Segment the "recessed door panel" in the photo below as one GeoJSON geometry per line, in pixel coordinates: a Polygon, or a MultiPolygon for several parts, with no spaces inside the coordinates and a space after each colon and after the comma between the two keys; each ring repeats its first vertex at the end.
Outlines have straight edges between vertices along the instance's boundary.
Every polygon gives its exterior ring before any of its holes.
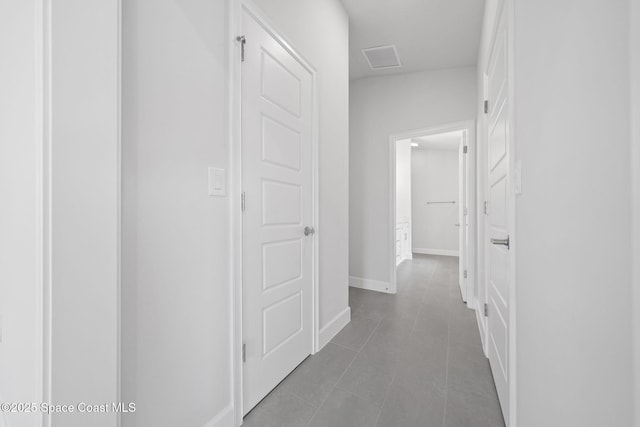
{"type": "MultiPolygon", "coordinates": [[[[505,93],[507,80],[506,79],[507,68],[506,53],[506,31],[496,33],[488,71],[489,81],[488,95],[490,100],[497,100],[506,98],[505,93]]],[[[495,112],[495,103],[490,103],[490,112],[495,112]]]]}
{"type": "MultiPolygon", "coordinates": [[[[497,310],[495,315],[490,317],[489,322],[489,326],[493,332],[490,338],[490,343],[492,353],[495,357],[492,366],[493,371],[497,368],[499,376],[506,378],[508,377],[507,369],[508,347],[508,339],[506,335],[508,329],[506,319],[502,318],[502,310],[497,310]]],[[[501,304],[501,302],[494,299],[491,302],[493,306],[497,306],[501,304]]]]}
{"type": "Polygon", "coordinates": [[[267,180],[263,180],[262,190],[263,196],[263,225],[289,225],[300,224],[301,218],[301,203],[302,189],[300,185],[267,180]]]}
{"type": "Polygon", "coordinates": [[[301,134],[296,130],[291,128],[286,125],[266,116],[263,116],[263,161],[271,163],[297,171],[300,171],[301,139],[301,134]]]}
{"type": "Polygon", "coordinates": [[[302,271],[303,243],[301,239],[295,239],[279,242],[267,243],[263,245],[263,289],[266,290],[289,282],[300,278],[302,271]]]}
{"type": "Polygon", "coordinates": [[[275,58],[276,52],[270,52],[265,49],[261,51],[262,67],[262,96],[285,110],[296,117],[300,117],[302,91],[301,82],[298,76],[296,76],[296,70],[289,69],[275,58]]]}
{"type": "Polygon", "coordinates": [[[289,339],[302,330],[302,291],[299,292],[269,306],[264,309],[263,318],[263,357],[267,357],[275,349],[289,339]]]}
{"type": "Polygon", "coordinates": [[[506,119],[507,110],[503,102],[495,107],[498,108],[498,114],[493,127],[490,132],[489,144],[490,160],[490,168],[493,169],[503,159],[506,154],[507,148],[506,119]]]}
{"type": "Polygon", "coordinates": [[[493,227],[498,227],[505,228],[506,226],[507,215],[506,208],[507,186],[507,176],[499,176],[497,182],[493,183],[490,189],[490,198],[492,202],[492,208],[490,218],[490,225],[493,227]]]}
{"type": "MultiPolygon", "coordinates": [[[[508,252],[503,246],[492,245],[489,249],[490,253],[489,259],[491,264],[489,267],[489,282],[492,286],[492,293],[495,299],[501,301],[503,306],[507,307],[508,289],[508,252]]],[[[496,230],[493,234],[500,234],[500,232],[496,230]]],[[[500,310],[502,307],[498,307],[500,310]]]]}

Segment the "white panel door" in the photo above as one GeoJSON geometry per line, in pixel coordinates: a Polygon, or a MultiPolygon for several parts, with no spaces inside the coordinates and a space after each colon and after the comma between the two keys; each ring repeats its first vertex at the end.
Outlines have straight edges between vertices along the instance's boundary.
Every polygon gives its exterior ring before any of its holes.
{"type": "Polygon", "coordinates": [[[509,244],[511,224],[509,222],[509,199],[508,194],[510,186],[508,127],[507,80],[507,33],[503,14],[499,24],[489,61],[488,74],[488,91],[489,109],[487,122],[488,126],[488,208],[487,229],[490,242],[488,246],[487,261],[488,282],[487,291],[488,317],[488,354],[495,383],[505,420],[508,420],[509,398],[509,307],[510,277],[509,244]]]}
{"type": "Polygon", "coordinates": [[[243,371],[244,414],[250,410],[312,352],[312,285],[313,234],[305,235],[305,227],[312,227],[312,75],[245,10],[243,14],[243,30],[246,40],[242,70],[242,183],[245,200],[243,218],[243,336],[246,358],[243,371]]]}

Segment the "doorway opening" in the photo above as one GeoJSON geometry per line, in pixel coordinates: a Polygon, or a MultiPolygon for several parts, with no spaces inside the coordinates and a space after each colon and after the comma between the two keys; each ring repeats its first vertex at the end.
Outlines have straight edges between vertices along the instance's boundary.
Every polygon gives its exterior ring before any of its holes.
{"type": "Polygon", "coordinates": [[[418,130],[391,136],[390,141],[391,159],[390,172],[391,203],[389,228],[391,247],[391,293],[397,293],[397,267],[417,254],[459,257],[459,282],[462,299],[469,307],[475,309],[474,286],[475,258],[475,178],[474,143],[475,123],[471,121],[432,128],[418,130]]]}

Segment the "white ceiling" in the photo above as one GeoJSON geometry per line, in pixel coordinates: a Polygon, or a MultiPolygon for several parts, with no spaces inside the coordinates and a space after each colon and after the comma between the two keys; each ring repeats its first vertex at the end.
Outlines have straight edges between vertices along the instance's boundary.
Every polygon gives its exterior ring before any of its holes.
{"type": "Polygon", "coordinates": [[[413,72],[423,70],[472,66],[476,64],[480,38],[484,5],[484,0],[342,0],[350,18],[350,78],[355,79],[364,77],[413,72]],[[392,44],[396,47],[403,67],[397,68],[371,70],[361,51],[364,48],[392,44]]]}
{"type": "Polygon", "coordinates": [[[419,149],[444,150],[457,151],[459,148],[459,144],[462,138],[462,131],[457,131],[453,132],[445,133],[435,135],[417,138],[413,138],[412,142],[419,144],[419,147],[413,147],[419,149]]]}

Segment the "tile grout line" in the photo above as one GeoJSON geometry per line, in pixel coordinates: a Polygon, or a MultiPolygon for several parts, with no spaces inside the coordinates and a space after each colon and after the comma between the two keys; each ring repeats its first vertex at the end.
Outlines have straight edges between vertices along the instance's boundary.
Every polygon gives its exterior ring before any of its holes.
{"type": "MultiPolygon", "coordinates": [[[[415,330],[416,324],[417,326],[417,321],[419,317],[420,313],[422,313],[423,309],[425,305],[424,298],[421,304],[420,303],[420,308],[417,313],[415,318],[410,332],[409,335],[412,336],[415,330]]],[[[432,272],[428,280],[431,281],[433,277],[434,273],[435,272],[432,272]]]]}
{"type": "MultiPolygon", "coordinates": [[[[448,388],[449,366],[450,358],[450,345],[451,341],[450,337],[451,333],[451,312],[452,314],[451,305],[451,300],[450,295],[448,301],[447,326],[447,351],[445,375],[444,399],[443,418],[443,427],[447,426],[446,425],[447,408],[448,388]]],[[[451,288],[451,282],[448,287],[451,288]]]]}
{"type": "MultiPolygon", "coordinates": [[[[377,417],[375,422],[374,427],[378,425],[382,412],[389,396],[391,389],[385,396],[380,407],[380,410],[377,417]]],[[[420,308],[416,314],[409,336],[412,336],[419,314],[423,308],[422,303],[420,308]]],[[[394,385],[397,375],[397,366],[395,366],[394,371],[391,382],[389,387],[392,387],[394,385]]]]}
{"type": "Polygon", "coordinates": [[[378,321],[376,326],[369,335],[366,340],[360,348],[356,353],[353,358],[349,364],[345,369],[337,380],[335,384],[327,394],[327,395],[318,406],[309,420],[306,426],[309,426],[319,411],[323,406],[326,402],[330,396],[336,389],[341,380],[352,365],[359,354],[369,341],[382,322],[382,319],[378,321]]]}
{"type": "MultiPolygon", "coordinates": [[[[413,334],[418,321],[419,315],[423,310],[426,304],[424,300],[423,300],[417,313],[416,314],[411,330],[409,334],[410,338],[413,334]]],[[[382,405],[378,414],[375,425],[376,427],[379,421],[385,404],[390,394],[387,394],[383,400],[382,405]]],[[[397,376],[397,365],[394,369],[393,377],[391,382],[391,386],[393,385],[397,376]]],[[[435,274],[435,270],[431,272],[428,280],[432,280],[435,274]]],[[[448,321],[449,319],[450,311],[448,306],[447,315],[448,321]]],[[[445,372],[445,391],[446,389],[446,379],[447,375],[445,372]]],[[[448,345],[449,341],[447,339],[447,353],[448,351],[448,345]]],[[[445,392],[445,405],[446,403],[446,390],[445,392]]],[[[448,352],[447,354],[447,364],[448,362],[448,352]]],[[[449,327],[449,322],[448,323],[447,327],[449,327]]],[[[448,332],[449,335],[449,329],[448,332]]],[[[445,408],[446,411],[446,405],[445,408]]]]}
{"type": "MultiPolygon", "coordinates": [[[[374,426],[377,426],[381,416],[384,407],[389,397],[390,390],[385,396],[383,400],[377,417],[374,426]]],[[[412,336],[416,326],[419,315],[422,311],[424,304],[420,304],[420,308],[417,312],[413,321],[412,327],[409,333],[409,337],[412,336]]],[[[395,382],[397,375],[397,366],[395,366],[391,382],[389,383],[391,388],[395,382]]],[[[413,276],[413,271],[412,274],[413,276]]]]}
{"type": "Polygon", "coordinates": [[[330,341],[330,342],[326,344],[332,344],[344,349],[351,351],[356,353],[357,356],[358,352],[358,351],[341,344],[330,341]]]}

